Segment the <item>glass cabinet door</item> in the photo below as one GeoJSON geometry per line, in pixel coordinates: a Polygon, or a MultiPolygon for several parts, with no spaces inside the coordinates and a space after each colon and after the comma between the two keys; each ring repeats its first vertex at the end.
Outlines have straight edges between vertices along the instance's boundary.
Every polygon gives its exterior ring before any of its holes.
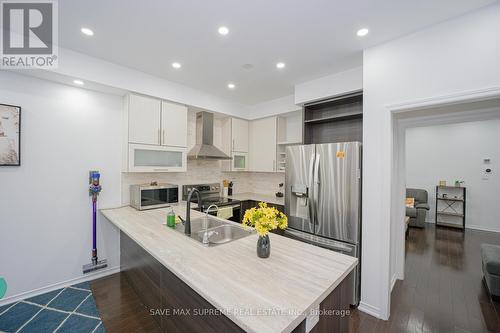
{"type": "Polygon", "coordinates": [[[233,170],[247,170],[248,165],[248,154],[246,153],[233,153],[233,170]]]}
{"type": "Polygon", "coordinates": [[[141,145],[129,144],[129,172],[181,172],[186,171],[186,148],[141,145]]]}
{"type": "Polygon", "coordinates": [[[182,157],[183,153],[176,151],[161,151],[140,149],[136,149],[134,155],[134,166],[147,166],[170,167],[182,167],[182,157]]]}

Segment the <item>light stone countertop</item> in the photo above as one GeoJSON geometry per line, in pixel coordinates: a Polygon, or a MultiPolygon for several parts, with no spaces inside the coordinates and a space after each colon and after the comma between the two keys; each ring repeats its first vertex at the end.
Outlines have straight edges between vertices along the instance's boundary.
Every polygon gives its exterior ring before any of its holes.
{"type": "Polygon", "coordinates": [[[246,192],[242,193],[237,193],[227,197],[233,199],[234,199],[242,201],[248,200],[261,201],[268,203],[276,204],[285,206],[284,205],[284,197],[279,198],[274,195],[267,195],[249,192],[246,192]]]}
{"type": "MultiPolygon", "coordinates": [[[[141,211],[128,206],[120,208],[104,209],[100,211],[108,220],[143,248],[173,273],[244,330],[250,332],[290,332],[301,323],[309,311],[324,300],[356,266],[358,259],[274,234],[270,234],[271,242],[271,256],[266,259],[257,258],[256,250],[257,234],[214,247],[205,247],[200,243],[162,224],[166,219],[166,215],[170,208],[141,211]]],[[[185,217],[185,203],[172,206],[176,214],[185,217]]],[[[191,214],[192,218],[201,217],[202,213],[192,210],[191,214]]]]}

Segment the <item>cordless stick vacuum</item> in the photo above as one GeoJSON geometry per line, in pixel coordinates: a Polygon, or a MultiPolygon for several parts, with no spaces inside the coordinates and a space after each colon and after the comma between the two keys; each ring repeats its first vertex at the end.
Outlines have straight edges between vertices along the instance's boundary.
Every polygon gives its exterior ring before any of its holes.
{"type": "Polygon", "coordinates": [[[100,182],[100,175],[99,171],[89,171],[89,194],[92,198],[92,208],[93,230],[93,241],[91,263],[89,264],[83,265],[83,272],[84,274],[92,272],[97,270],[102,269],[107,267],[107,263],[106,259],[102,260],[98,260],[97,252],[96,237],[96,226],[97,204],[97,200],[98,196],[102,189],[100,182]]]}

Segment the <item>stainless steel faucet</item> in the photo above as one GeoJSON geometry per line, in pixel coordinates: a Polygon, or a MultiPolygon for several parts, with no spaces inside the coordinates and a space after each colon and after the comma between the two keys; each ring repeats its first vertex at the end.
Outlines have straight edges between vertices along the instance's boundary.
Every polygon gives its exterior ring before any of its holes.
{"type": "Polygon", "coordinates": [[[202,211],[202,207],[203,205],[200,192],[195,188],[193,187],[189,193],[187,198],[187,202],[186,209],[187,209],[186,214],[186,218],[184,227],[186,236],[187,235],[191,235],[191,226],[190,221],[191,223],[190,214],[190,210],[191,210],[190,206],[193,194],[196,194],[198,201],[198,207],[200,211],[202,211]]]}
{"type": "Polygon", "coordinates": [[[210,242],[209,239],[212,235],[217,234],[219,233],[215,231],[208,231],[208,216],[212,207],[214,207],[216,208],[215,212],[217,212],[219,209],[217,205],[215,204],[213,204],[209,206],[206,211],[205,226],[205,231],[203,235],[202,243],[205,245],[209,245],[210,242]]]}
{"type": "Polygon", "coordinates": [[[210,210],[213,206],[214,207],[216,208],[215,212],[216,212],[220,209],[219,208],[216,204],[212,204],[207,208],[206,213],[206,217],[207,219],[210,212],[210,210]]]}

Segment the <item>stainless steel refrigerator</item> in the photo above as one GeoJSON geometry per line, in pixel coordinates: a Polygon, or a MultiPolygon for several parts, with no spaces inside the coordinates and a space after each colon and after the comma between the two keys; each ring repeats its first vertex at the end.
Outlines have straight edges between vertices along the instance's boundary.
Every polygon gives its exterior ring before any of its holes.
{"type": "MultiPolygon", "coordinates": [[[[290,146],[286,148],[285,206],[289,227],[285,233],[286,236],[348,255],[356,257],[360,260],[361,230],[361,152],[362,146],[360,142],[349,142],[345,143],[318,144],[295,146],[290,146]]],[[[360,265],[359,263],[350,280],[353,285],[353,291],[351,304],[358,305],[360,297],[360,265]]]]}

